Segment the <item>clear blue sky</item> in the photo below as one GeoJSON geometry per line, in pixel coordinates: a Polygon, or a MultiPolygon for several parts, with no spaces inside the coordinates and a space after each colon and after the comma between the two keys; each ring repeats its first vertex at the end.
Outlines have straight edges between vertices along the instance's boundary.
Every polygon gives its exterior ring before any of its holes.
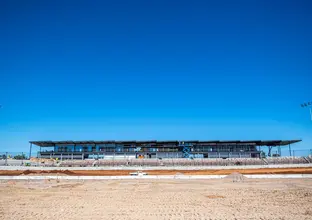
{"type": "Polygon", "coordinates": [[[312,123],[309,119],[308,109],[302,109],[299,104],[312,99],[312,52],[312,1],[262,1],[160,1],[24,1],[1,0],[0,5],[0,102],[3,106],[0,110],[0,151],[13,151],[28,150],[28,140],[153,139],[236,139],[286,139],[303,138],[303,142],[295,147],[312,149],[312,123]]]}

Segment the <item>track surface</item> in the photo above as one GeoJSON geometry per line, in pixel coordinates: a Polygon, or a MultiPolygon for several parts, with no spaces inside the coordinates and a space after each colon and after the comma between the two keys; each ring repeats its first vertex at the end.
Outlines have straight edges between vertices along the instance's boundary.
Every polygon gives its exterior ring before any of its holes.
{"type": "Polygon", "coordinates": [[[98,220],[103,219],[126,220],[179,220],[183,219],[192,220],[245,220],[249,219],[276,220],[299,220],[312,219],[312,179],[287,179],[263,180],[245,179],[235,182],[231,179],[224,178],[215,180],[127,180],[85,181],[42,180],[38,181],[0,181],[0,219],[7,220],[33,219],[48,220],[64,219],[69,220],[98,220]]]}
{"type": "MultiPolygon", "coordinates": [[[[312,167],[308,167],[304,168],[273,168],[251,169],[230,169],[200,170],[149,170],[143,171],[149,175],[174,175],[178,174],[189,175],[228,175],[235,172],[238,172],[242,174],[312,174],[312,167]]],[[[0,175],[5,176],[31,175],[49,175],[53,174],[58,175],[84,176],[121,176],[128,175],[132,172],[136,172],[138,170],[88,170],[87,168],[84,170],[30,170],[0,170],[0,175]]]]}

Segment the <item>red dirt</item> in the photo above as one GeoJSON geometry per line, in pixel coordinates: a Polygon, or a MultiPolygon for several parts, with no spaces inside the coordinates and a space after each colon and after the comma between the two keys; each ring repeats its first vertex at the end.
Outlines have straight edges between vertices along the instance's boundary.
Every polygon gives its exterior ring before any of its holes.
{"type": "MultiPolygon", "coordinates": [[[[242,174],[312,174],[312,167],[305,168],[273,168],[251,169],[226,169],[204,170],[149,170],[143,171],[149,175],[175,175],[178,173],[181,175],[228,175],[234,172],[238,172],[242,174]]],[[[0,176],[7,176],[30,175],[48,175],[53,174],[77,176],[115,176],[128,175],[132,172],[136,172],[136,170],[23,170],[0,170],[0,176]]]]}

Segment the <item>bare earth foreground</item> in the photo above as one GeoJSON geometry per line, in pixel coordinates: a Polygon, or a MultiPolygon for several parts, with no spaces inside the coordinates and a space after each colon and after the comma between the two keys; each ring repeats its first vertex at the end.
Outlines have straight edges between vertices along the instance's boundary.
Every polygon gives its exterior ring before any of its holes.
{"type": "Polygon", "coordinates": [[[47,180],[37,181],[0,181],[0,219],[79,219],[195,219],[305,219],[312,219],[312,179],[248,179],[229,176],[228,178],[216,180],[121,180],[87,181],[82,182],[72,181],[47,180]]]}

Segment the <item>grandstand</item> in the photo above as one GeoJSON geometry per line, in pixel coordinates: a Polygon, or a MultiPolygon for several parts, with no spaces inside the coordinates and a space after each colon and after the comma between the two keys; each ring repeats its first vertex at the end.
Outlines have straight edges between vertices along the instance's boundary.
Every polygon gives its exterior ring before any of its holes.
{"type": "MultiPolygon", "coordinates": [[[[121,159],[128,162],[131,161],[135,161],[135,159],[150,159],[149,163],[156,164],[160,163],[159,160],[163,163],[167,163],[167,159],[177,159],[174,163],[176,163],[180,158],[182,163],[195,163],[196,159],[223,159],[244,158],[257,159],[261,158],[262,149],[266,147],[268,148],[268,156],[271,156],[271,151],[273,147],[277,147],[279,154],[274,156],[281,156],[281,146],[289,146],[289,151],[291,156],[291,144],[302,141],[300,140],[271,140],[267,141],[255,140],[250,141],[30,141],[30,156],[33,145],[37,146],[41,149],[38,152],[38,158],[65,160],[100,160],[96,163],[107,163],[101,160],[116,160],[121,159]],[[187,158],[195,159],[191,162],[189,162],[182,160],[187,158]]],[[[141,163],[140,161],[136,162],[133,163],[141,163]]]]}

